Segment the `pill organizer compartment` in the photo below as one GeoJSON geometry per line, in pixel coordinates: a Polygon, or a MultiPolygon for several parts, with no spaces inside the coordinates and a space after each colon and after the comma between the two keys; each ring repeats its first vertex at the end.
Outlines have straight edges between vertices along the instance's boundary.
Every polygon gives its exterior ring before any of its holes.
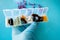
{"type": "Polygon", "coordinates": [[[16,18],[19,16],[19,13],[17,9],[7,9],[3,10],[3,12],[5,16],[5,23],[6,27],[11,27],[16,25],[14,24],[17,24],[16,18]]]}

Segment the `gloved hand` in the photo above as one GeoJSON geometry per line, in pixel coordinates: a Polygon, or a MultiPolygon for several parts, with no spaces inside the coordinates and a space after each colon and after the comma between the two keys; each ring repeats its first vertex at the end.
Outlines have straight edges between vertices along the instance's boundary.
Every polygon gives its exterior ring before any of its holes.
{"type": "Polygon", "coordinates": [[[25,25],[19,26],[15,27],[17,28],[12,28],[12,40],[35,40],[34,36],[35,38],[34,33],[37,28],[39,23],[35,22],[33,22],[33,23],[25,25]]]}

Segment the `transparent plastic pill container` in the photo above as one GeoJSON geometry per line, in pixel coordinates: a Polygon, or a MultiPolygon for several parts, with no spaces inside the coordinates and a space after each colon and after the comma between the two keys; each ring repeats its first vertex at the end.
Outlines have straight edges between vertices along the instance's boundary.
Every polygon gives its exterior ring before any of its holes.
{"type": "Polygon", "coordinates": [[[5,23],[6,27],[10,27],[13,26],[15,27],[19,25],[22,25],[26,24],[34,22],[33,21],[32,14],[36,14],[42,17],[43,16],[47,16],[48,7],[43,7],[45,8],[28,8],[16,9],[4,9],[3,11],[5,18],[5,23]]]}

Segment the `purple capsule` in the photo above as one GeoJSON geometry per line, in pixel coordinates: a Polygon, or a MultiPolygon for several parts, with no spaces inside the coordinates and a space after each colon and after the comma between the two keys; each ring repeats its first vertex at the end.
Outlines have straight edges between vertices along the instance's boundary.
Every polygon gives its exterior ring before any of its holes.
{"type": "Polygon", "coordinates": [[[42,7],[39,3],[38,7],[41,8],[42,7]]]}
{"type": "Polygon", "coordinates": [[[20,9],[25,8],[27,7],[23,5],[22,5],[17,7],[20,9]]]}

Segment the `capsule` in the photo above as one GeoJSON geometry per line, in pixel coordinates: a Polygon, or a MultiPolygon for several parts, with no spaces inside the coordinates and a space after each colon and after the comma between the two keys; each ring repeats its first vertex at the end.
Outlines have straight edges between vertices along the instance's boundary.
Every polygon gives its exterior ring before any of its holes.
{"type": "Polygon", "coordinates": [[[32,14],[33,21],[38,22],[42,22],[43,21],[43,17],[40,17],[40,16],[36,14],[32,14]]]}
{"type": "Polygon", "coordinates": [[[9,19],[8,20],[8,24],[13,25],[13,19],[11,18],[9,19]]]}
{"type": "Polygon", "coordinates": [[[27,23],[26,18],[23,14],[21,17],[21,23],[23,24],[27,23]]]}

